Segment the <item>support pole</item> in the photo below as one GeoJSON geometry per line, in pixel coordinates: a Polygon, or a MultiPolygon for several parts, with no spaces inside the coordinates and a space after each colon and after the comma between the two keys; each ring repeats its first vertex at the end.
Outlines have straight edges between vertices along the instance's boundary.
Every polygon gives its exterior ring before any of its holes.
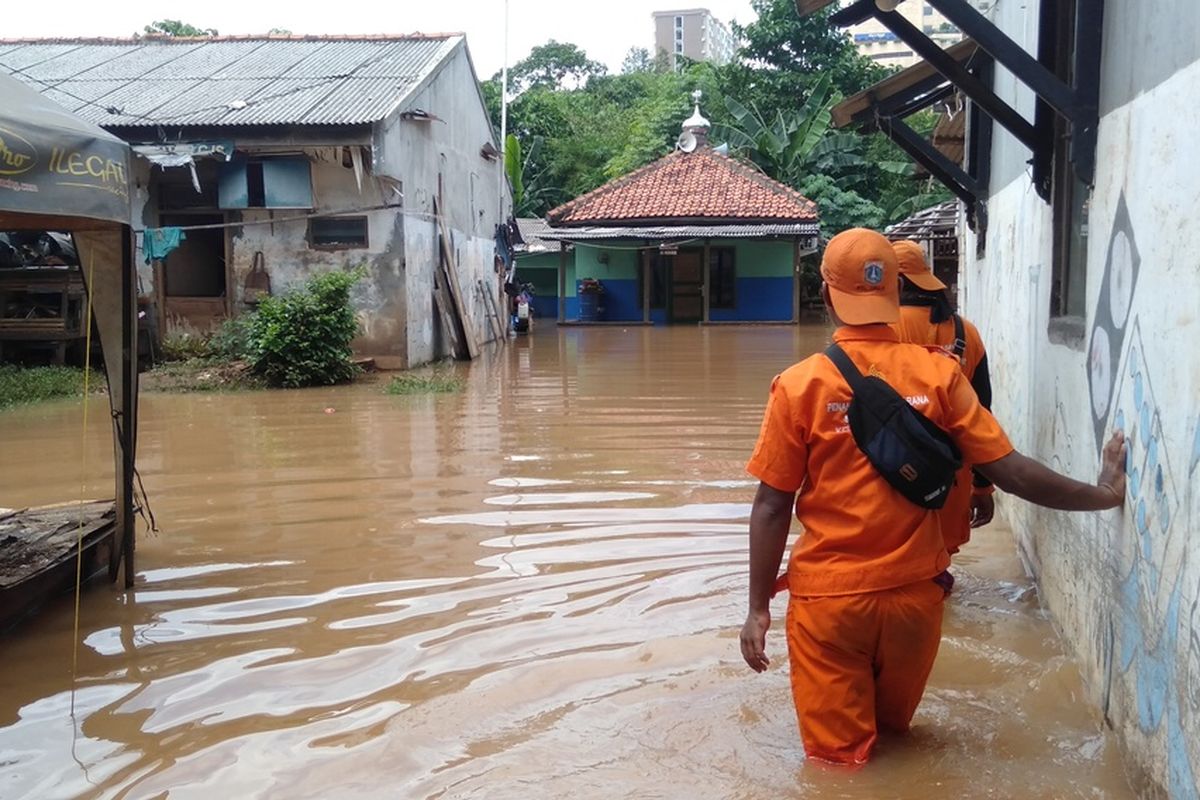
{"type": "Polygon", "coordinates": [[[1039,138],[1034,126],[984,84],[965,67],[949,55],[897,11],[885,12],[877,10],[876,16],[882,24],[894,33],[935,69],[953,83],[1034,153],[1040,151],[1039,138]]]}
{"type": "Polygon", "coordinates": [[[794,237],[792,249],[793,253],[792,276],[792,315],[791,322],[795,324],[799,323],[801,306],[800,297],[800,254],[801,246],[799,237],[794,237]]]}
{"type": "Polygon", "coordinates": [[[558,322],[561,323],[565,321],[566,282],[566,243],[560,240],[560,253],[558,275],[558,322]]]}
{"type": "Polygon", "coordinates": [[[710,240],[705,238],[703,248],[702,263],[703,297],[702,295],[703,307],[703,322],[707,325],[710,321],[710,313],[711,303],[710,299],[711,281],[711,255],[710,240]]]}
{"type": "Polygon", "coordinates": [[[1077,115],[1077,103],[1074,91],[995,25],[964,0],[924,0],[966,35],[978,43],[980,47],[1031,89],[1057,112],[1073,122],[1077,115]]]}
{"type": "Polygon", "coordinates": [[[651,270],[652,264],[651,251],[645,248],[640,251],[641,255],[643,278],[643,295],[642,299],[643,311],[643,323],[650,324],[650,309],[652,274],[651,270]]]}
{"type": "Polygon", "coordinates": [[[901,120],[892,118],[880,121],[880,129],[912,158],[923,166],[936,178],[967,204],[972,207],[976,201],[977,188],[974,180],[959,167],[948,160],[927,141],[901,120]]]}
{"type": "Polygon", "coordinates": [[[122,522],[120,534],[124,541],[124,585],[126,589],[133,588],[135,573],[135,523],[133,494],[135,459],[137,416],[136,380],[137,360],[136,316],[137,312],[132,239],[133,234],[130,226],[123,226],[121,234],[122,249],[121,266],[121,313],[122,317],[121,354],[122,406],[120,412],[120,438],[122,469],[118,517],[122,522]]]}

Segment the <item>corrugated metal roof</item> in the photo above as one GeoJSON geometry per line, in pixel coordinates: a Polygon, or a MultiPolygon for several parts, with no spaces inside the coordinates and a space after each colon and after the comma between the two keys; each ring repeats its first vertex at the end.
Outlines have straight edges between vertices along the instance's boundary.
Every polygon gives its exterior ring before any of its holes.
{"type": "Polygon", "coordinates": [[[956,238],[958,234],[959,213],[957,200],[950,200],[916,212],[904,220],[886,228],[885,235],[893,241],[905,239],[919,241],[923,240],[956,238]]]}
{"type": "Polygon", "coordinates": [[[463,40],[460,34],[396,37],[275,37],[245,38],[40,41],[0,41],[0,67],[91,122],[110,127],[120,126],[349,125],[380,121],[434,71],[463,40]]]}
{"type": "Polygon", "coordinates": [[[559,247],[557,241],[552,242],[543,236],[551,231],[547,222],[540,218],[517,218],[516,221],[521,237],[526,244],[517,246],[516,251],[527,254],[533,254],[551,251],[557,251],[559,247]]]}

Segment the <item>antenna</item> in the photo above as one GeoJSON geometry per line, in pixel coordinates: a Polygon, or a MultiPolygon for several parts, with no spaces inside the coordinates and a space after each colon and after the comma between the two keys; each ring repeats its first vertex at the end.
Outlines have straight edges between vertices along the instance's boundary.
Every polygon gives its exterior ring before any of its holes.
{"type": "Polygon", "coordinates": [[[696,137],[691,131],[684,130],[679,136],[676,143],[676,149],[686,153],[690,153],[694,151],[698,144],[696,137]]]}

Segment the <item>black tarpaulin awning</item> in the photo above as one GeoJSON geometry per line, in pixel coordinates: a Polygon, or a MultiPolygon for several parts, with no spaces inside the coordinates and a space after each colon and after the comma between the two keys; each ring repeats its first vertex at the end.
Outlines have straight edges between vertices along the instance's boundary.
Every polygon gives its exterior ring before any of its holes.
{"type": "Polygon", "coordinates": [[[110,577],[115,579],[122,563],[126,588],[133,585],[134,512],[133,491],[137,420],[136,307],[136,274],[132,256],[130,188],[130,148],[121,140],[70,113],[12,77],[0,73],[0,231],[40,230],[70,233],[75,241],[82,276],[92,305],[94,326],[103,352],[115,438],[114,461],[117,507],[117,542],[110,557],[110,577]]]}
{"type": "Polygon", "coordinates": [[[75,116],[34,89],[7,75],[0,75],[0,211],[78,217],[128,224],[130,219],[129,177],[130,151],[125,143],[102,129],[75,116]]]}

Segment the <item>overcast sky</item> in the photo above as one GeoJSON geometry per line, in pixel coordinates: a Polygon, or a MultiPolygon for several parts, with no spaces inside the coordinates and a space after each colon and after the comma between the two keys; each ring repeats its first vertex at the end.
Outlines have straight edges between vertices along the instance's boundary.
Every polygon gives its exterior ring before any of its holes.
{"type": "MultiPolygon", "coordinates": [[[[465,32],[479,76],[485,79],[500,68],[503,60],[503,0],[375,0],[364,2],[317,3],[307,0],[276,4],[241,0],[216,0],[183,6],[145,0],[117,0],[110,2],[63,0],[50,13],[39,3],[6,4],[0,34],[2,38],[128,36],[158,18],[180,19],[202,28],[215,28],[222,34],[263,33],[276,26],[298,34],[353,33],[465,32]]],[[[574,2],[570,0],[510,0],[509,63],[521,59],[532,47],[551,38],[575,43],[615,71],[631,46],[653,47],[653,10],[706,7],[725,23],[735,18],[744,25],[753,18],[749,0],[711,0],[705,3],[672,5],[651,0],[601,0],[597,2],[574,2]]]]}

